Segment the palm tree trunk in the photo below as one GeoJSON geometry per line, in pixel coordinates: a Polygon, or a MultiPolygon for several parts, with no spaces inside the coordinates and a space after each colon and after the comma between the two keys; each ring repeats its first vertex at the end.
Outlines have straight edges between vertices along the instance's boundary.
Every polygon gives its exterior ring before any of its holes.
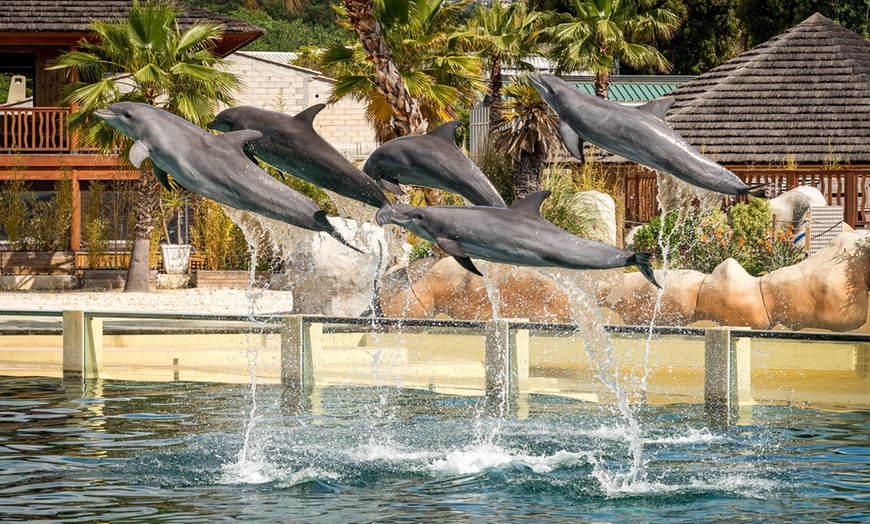
{"type": "Polygon", "coordinates": [[[155,213],[158,208],[160,187],[152,171],[150,169],[141,171],[137,186],[137,205],[134,230],[134,237],[130,263],[127,273],[124,292],[150,292],[149,279],[149,255],[151,234],[155,225],[155,213]]]}
{"type": "Polygon", "coordinates": [[[609,99],[608,95],[610,82],[609,75],[609,71],[599,71],[595,73],[595,78],[594,83],[596,97],[597,96],[604,99],[609,99]]]}
{"type": "Polygon", "coordinates": [[[539,141],[532,152],[522,151],[519,157],[514,163],[512,175],[517,201],[532,193],[542,189],[542,177],[543,167],[546,160],[543,146],[539,141]]]}
{"type": "Polygon", "coordinates": [[[498,56],[494,56],[490,77],[488,95],[490,98],[489,132],[492,133],[496,130],[502,117],[502,106],[501,93],[503,85],[503,81],[501,69],[501,61],[498,56]]]}
{"type": "Polygon", "coordinates": [[[392,60],[392,55],[382,34],[380,25],[374,14],[373,0],[342,0],[348,17],[360,38],[364,51],[372,62],[379,92],[383,95],[392,109],[393,125],[398,136],[403,136],[413,133],[423,120],[416,100],[410,94],[392,60]]]}

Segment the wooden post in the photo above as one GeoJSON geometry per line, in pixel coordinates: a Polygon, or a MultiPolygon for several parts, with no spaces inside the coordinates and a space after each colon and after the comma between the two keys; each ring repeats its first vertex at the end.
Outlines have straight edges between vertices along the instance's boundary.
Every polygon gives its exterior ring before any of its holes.
{"type": "Polygon", "coordinates": [[[858,221],[858,194],[857,173],[853,170],[849,170],[845,172],[845,191],[844,214],[844,219],[850,227],[855,228],[858,221]]]}
{"type": "Polygon", "coordinates": [[[78,174],[76,169],[72,169],[72,211],[70,231],[70,249],[74,252],[81,250],[81,188],[80,186],[81,182],[78,178],[78,174]]]}

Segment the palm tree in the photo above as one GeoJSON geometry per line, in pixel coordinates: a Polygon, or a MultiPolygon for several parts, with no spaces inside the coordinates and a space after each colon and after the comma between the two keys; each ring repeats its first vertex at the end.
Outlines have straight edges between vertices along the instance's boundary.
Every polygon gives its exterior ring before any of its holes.
{"type": "Polygon", "coordinates": [[[480,77],[481,63],[478,55],[464,52],[461,42],[469,33],[454,30],[460,25],[460,17],[469,0],[452,3],[441,0],[411,0],[407,2],[360,2],[345,0],[344,4],[351,24],[361,36],[361,43],[349,48],[342,45],[333,46],[323,54],[323,66],[338,79],[331,100],[336,101],[348,96],[367,102],[367,114],[374,124],[380,143],[413,132],[425,120],[432,128],[439,122],[456,118],[455,106],[468,106],[486,86],[480,77]],[[367,12],[371,20],[352,14],[348,4],[366,3],[373,7],[367,12]],[[375,28],[380,38],[375,38],[375,28]]]}
{"type": "Polygon", "coordinates": [[[548,38],[552,45],[550,56],[557,61],[559,72],[583,70],[591,70],[595,76],[595,91],[597,96],[607,98],[610,73],[616,69],[616,59],[634,68],[648,67],[663,72],[669,71],[671,64],[655,47],[656,40],[667,41],[673,37],[680,25],[680,20],[674,13],[662,8],[654,8],[655,0],[574,0],[572,6],[574,15],[563,15],[563,21],[548,30],[548,38]]]}
{"type": "MultiPolygon", "coordinates": [[[[84,142],[108,154],[122,144],[122,157],[129,166],[127,154],[132,144],[130,139],[93,116],[94,111],[120,101],[135,101],[155,105],[202,126],[212,118],[219,103],[230,105],[235,102],[231,93],[241,85],[235,75],[215,69],[225,62],[210,51],[223,32],[219,24],[196,23],[183,32],[178,26],[176,18],[178,11],[174,4],[149,0],[144,5],[135,0],[126,18],[111,22],[94,21],[91,28],[98,38],[95,42],[80,40],[78,50],[69,52],[58,58],[52,69],[66,70],[76,80],[65,89],[64,102],[77,109],[69,117],[70,129],[78,130],[84,142]]],[[[128,270],[125,291],[148,291],[148,257],[151,233],[154,227],[160,189],[150,167],[142,169],[137,189],[138,197],[131,262],[128,270]]]]}
{"type": "Polygon", "coordinates": [[[489,123],[490,133],[495,132],[497,124],[501,119],[503,76],[502,67],[527,70],[534,68],[523,60],[539,51],[535,43],[538,36],[536,23],[541,17],[542,13],[534,11],[526,14],[524,3],[513,3],[505,8],[501,2],[494,2],[491,8],[479,6],[469,25],[471,49],[480,49],[489,71],[489,82],[487,93],[490,100],[490,116],[489,123]]]}
{"type": "Polygon", "coordinates": [[[550,111],[548,105],[531,84],[523,78],[519,78],[504,88],[503,93],[505,98],[502,115],[495,132],[493,144],[495,150],[514,159],[512,176],[515,193],[517,200],[541,189],[543,168],[549,157],[561,150],[562,144],[558,131],[558,117],[550,111]]]}

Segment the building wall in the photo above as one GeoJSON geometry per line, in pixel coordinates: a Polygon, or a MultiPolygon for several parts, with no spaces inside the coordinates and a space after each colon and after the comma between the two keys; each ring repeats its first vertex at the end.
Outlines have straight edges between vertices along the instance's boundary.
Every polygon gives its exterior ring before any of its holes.
{"type": "MultiPolygon", "coordinates": [[[[240,51],[227,57],[230,64],[229,71],[239,76],[246,86],[235,95],[241,105],[250,105],[273,111],[278,111],[293,115],[313,105],[326,102],[331,93],[333,81],[313,71],[255,57],[240,51]]],[[[351,159],[362,159],[377,147],[374,130],[365,117],[363,104],[349,99],[345,99],[335,104],[329,105],[314,119],[314,129],[335,148],[351,159]]]]}

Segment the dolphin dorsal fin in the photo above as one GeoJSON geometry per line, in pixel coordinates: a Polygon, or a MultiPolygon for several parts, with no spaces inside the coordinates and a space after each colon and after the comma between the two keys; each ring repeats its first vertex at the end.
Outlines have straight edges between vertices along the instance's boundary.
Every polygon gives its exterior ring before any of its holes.
{"type": "Polygon", "coordinates": [[[428,132],[427,135],[436,136],[454,145],[454,136],[457,129],[461,124],[457,119],[446,123],[428,132]]]}
{"type": "Polygon", "coordinates": [[[243,151],[248,143],[258,139],[263,136],[262,132],[255,130],[239,130],[222,134],[216,136],[243,151]]]}
{"type": "Polygon", "coordinates": [[[510,209],[516,211],[514,212],[540,217],[540,209],[544,200],[550,196],[551,191],[547,190],[543,190],[529,194],[526,197],[510,206],[510,209]]]}
{"type": "Polygon", "coordinates": [[[293,117],[296,119],[308,125],[308,126],[313,128],[313,122],[318,113],[324,109],[327,105],[320,103],[322,104],[316,104],[302,111],[293,117]]]}
{"type": "Polygon", "coordinates": [[[675,100],[672,98],[668,97],[666,98],[662,98],[656,99],[638,107],[637,109],[645,112],[662,120],[665,120],[665,116],[667,112],[672,106],[675,100]]]}

